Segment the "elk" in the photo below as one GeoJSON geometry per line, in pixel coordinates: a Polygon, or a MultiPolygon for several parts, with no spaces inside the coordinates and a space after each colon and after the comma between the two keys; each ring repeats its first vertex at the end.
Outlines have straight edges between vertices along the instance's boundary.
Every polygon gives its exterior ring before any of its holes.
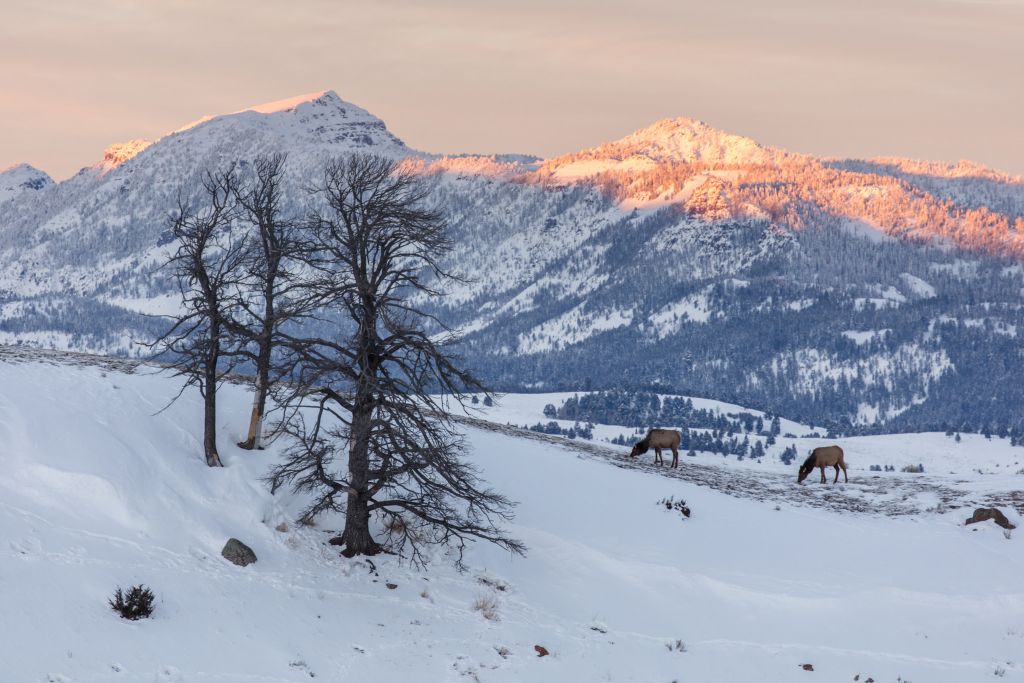
{"type": "Polygon", "coordinates": [[[800,467],[798,477],[798,483],[803,482],[816,466],[821,469],[821,483],[826,483],[825,467],[835,467],[835,478],[833,483],[837,483],[840,469],[842,469],[845,478],[844,482],[848,483],[848,477],[843,450],[837,445],[819,447],[811,450],[808,457],[800,467]]]}
{"type": "Polygon", "coordinates": [[[634,457],[646,453],[650,448],[654,448],[655,454],[655,464],[663,464],[661,449],[670,448],[673,454],[672,467],[678,468],[678,450],[681,440],[680,432],[675,430],[659,429],[650,429],[645,437],[633,446],[630,457],[634,457]]]}

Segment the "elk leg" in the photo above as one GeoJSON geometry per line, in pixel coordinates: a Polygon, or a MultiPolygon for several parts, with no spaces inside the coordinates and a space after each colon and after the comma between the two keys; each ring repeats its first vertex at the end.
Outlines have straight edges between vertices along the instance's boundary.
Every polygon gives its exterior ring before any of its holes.
{"type": "Polygon", "coordinates": [[[844,462],[841,465],[844,476],[844,483],[848,483],[848,476],[847,469],[844,462]]]}
{"type": "Polygon", "coordinates": [[[672,447],[673,457],[672,467],[677,469],[678,465],[678,450],[675,446],[672,447]]]}
{"type": "Polygon", "coordinates": [[[825,475],[825,466],[821,464],[820,469],[821,476],[820,483],[823,483],[821,484],[827,483],[827,479],[825,475]]]}
{"type": "Polygon", "coordinates": [[[835,475],[834,484],[838,482],[838,478],[840,470],[840,468],[838,464],[834,465],[835,471],[835,475]]]}
{"type": "Polygon", "coordinates": [[[661,449],[659,448],[655,448],[655,464],[661,464],[663,461],[662,462],[661,449]]]}

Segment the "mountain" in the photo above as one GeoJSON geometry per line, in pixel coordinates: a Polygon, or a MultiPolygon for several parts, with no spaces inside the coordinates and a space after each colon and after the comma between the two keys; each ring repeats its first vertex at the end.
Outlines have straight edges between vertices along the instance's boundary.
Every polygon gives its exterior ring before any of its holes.
{"type": "Polygon", "coordinates": [[[464,334],[463,354],[482,375],[500,389],[656,388],[726,399],[839,430],[918,429],[1010,430],[1024,428],[1024,387],[996,380],[1017,373],[1021,348],[1024,235],[1024,180],[967,163],[950,165],[894,159],[838,160],[788,153],[686,118],[666,119],[611,143],[548,160],[525,156],[431,155],[409,148],[370,113],[326,91],[198,120],[153,142],[135,141],[109,148],[102,160],[65,181],[9,198],[0,213],[0,340],[124,354],[144,353],[137,340],[156,332],[162,323],[141,313],[170,311],[177,304],[162,264],[173,248],[165,219],[181,187],[188,187],[207,168],[247,164],[259,153],[286,151],[292,204],[288,209],[300,214],[304,187],[327,157],[360,150],[399,158],[436,178],[432,200],[449,215],[455,248],[448,265],[465,277],[444,299],[420,302],[464,334]]]}
{"type": "Polygon", "coordinates": [[[27,164],[19,164],[0,171],[0,205],[26,192],[38,192],[54,184],[53,180],[45,173],[27,164]]]}

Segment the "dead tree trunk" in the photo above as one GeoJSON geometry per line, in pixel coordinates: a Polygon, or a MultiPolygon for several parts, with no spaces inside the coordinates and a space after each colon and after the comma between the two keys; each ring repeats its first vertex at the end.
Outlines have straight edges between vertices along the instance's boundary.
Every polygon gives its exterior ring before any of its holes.
{"type": "Polygon", "coordinates": [[[220,353],[220,327],[219,323],[210,324],[209,356],[203,369],[204,375],[202,395],[204,404],[204,453],[207,465],[211,467],[222,467],[223,465],[217,449],[216,440],[216,389],[218,381],[217,370],[220,353]]]}
{"type": "Polygon", "coordinates": [[[356,555],[373,555],[380,552],[380,546],[373,538],[370,528],[369,461],[370,432],[372,421],[372,406],[366,406],[369,402],[364,397],[355,399],[357,407],[352,416],[351,434],[348,461],[350,483],[345,514],[345,527],[341,537],[345,548],[344,554],[349,557],[356,555]]]}

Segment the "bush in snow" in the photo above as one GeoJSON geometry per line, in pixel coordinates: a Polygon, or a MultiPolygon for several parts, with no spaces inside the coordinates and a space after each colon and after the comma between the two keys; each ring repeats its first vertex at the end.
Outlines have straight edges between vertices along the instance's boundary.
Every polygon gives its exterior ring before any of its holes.
{"type": "Polygon", "coordinates": [[[658,501],[657,505],[663,505],[668,510],[676,510],[682,514],[686,518],[690,518],[691,510],[687,505],[685,500],[675,500],[673,495],[673,497],[664,498],[658,501]]]}
{"type": "Polygon", "coordinates": [[[912,473],[924,473],[924,468],[922,463],[917,465],[907,465],[902,468],[901,472],[912,473]]]}
{"type": "Polygon", "coordinates": [[[687,650],[685,643],[682,640],[678,639],[673,642],[669,642],[665,644],[667,649],[671,652],[686,652],[687,650]]]}
{"type": "Polygon", "coordinates": [[[118,613],[123,619],[136,620],[151,617],[154,607],[154,595],[151,590],[143,585],[139,584],[130,588],[125,594],[119,586],[115,592],[114,597],[108,601],[111,608],[118,613]]]}

